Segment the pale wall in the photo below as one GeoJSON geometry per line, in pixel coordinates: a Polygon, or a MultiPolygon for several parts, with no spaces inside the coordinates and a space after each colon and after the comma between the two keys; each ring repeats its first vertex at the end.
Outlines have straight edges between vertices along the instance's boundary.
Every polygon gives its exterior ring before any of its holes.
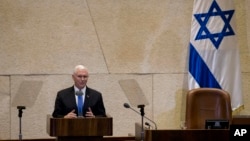
{"type": "MultiPolygon", "coordinates": [[[[186,68],[187,52],[189,41],[193,0],[73,0],[0,0],[0,7],[0,106],[0,139],[17,139],[19,132],[19,123],[17,105],[26,104],[22,119],[22,131],[24,139],[39,138],[48,138],[46,131],[46,115],[52,113],[56,94],[58,90],[72,85],[71,75],[73,67],[78,64],[85,64],[89,69],[91,74],[88,85],[102,92],[107,112],[113,117],[114,125],[114,136],[124,136],[134,132],[134,122],[140,122],[140,116],[133,111],[123,107],[123,103],[128,102],[128,99],[122,90],[118,82],[124,79],[136,79],[150,104],[145,107],[146,116],[154,120],[158,125],[158,129],[175,129],[179,127],[185,113],[184,109],[186,85],[186,68]]],[[[246,0],[235,0],[239,42],[241,59],[243,90],[245,109],[236,114],[250,114],[250,106],[248,102],[250,97],[250,63],[249,58],[250,46],[250,2],[246,0]]]]}

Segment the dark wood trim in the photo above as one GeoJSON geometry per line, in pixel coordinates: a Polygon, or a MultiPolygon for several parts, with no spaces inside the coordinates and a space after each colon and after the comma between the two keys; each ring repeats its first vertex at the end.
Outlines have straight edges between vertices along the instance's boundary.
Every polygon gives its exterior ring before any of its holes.
{"type": "MultiPolygon", "coordinates": [[[[133,136],[128,136],[114,137],[112,136],[108,137],[110,136],[106,137],[107,136],[103,137],[102,141],[135,141],[135,137],[133,136]]],[[[56,138],[49,138],[47,139],[22,139],[22,141],[56,141],[56,138]]],[[[17,139],[11,139],[13,140],[9,139],[11,140],[0,140],[1,141],[20,141],[17,139]]]]}

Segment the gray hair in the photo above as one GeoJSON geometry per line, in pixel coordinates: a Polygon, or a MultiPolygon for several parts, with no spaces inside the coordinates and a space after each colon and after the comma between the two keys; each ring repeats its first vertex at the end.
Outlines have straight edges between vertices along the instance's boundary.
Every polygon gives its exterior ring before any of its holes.
{"type": "Polygon", "coordinates": [[[85,66],[81,65],[76,65],[78,66],[75,66],[73,73],[74,75],[77,71],[78,70],[87,70],[88,72],[88,70],[85,66]]]}

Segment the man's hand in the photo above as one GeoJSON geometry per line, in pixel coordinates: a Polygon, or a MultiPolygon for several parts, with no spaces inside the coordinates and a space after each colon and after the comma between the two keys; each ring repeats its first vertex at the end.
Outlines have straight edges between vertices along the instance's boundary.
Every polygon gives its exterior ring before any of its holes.
{"type": "Polygon", "coordinates": [[[72,111],[68,113],[68,114],[63,117],[65,118],[77,118],[77,115],[75,114],[75,110],[72,110],[72,111]]]}
{"type": "Polygon", "coordinates": [[[90,107],[89,106],[88,110],[85,115],[87,117],[95,117],[95,116],[92,111],[90,107]]]}

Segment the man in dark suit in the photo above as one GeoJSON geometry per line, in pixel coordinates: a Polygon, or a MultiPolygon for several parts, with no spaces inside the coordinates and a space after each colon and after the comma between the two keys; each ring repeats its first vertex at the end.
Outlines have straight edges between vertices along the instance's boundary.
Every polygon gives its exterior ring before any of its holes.
{"type": "Polygon", "coordinates": [[[77,65],[74,70],[74,72],[72,75],[72,77],[74,81],[74,86],[61,90],[58,92],[56,97],[54,109],[52,116],[54,117],[69,118],[76,118],[80,116],[87,117],[106,116],[105,108],[104,105],[102,95],[101,93],[91,88],[87,87],[87,83],[89,75],[88,73],[88,69],[82,65],[77,65]],[[78,98],[78,94],[80,93],[82,103],[78,98]],[[81,108],[79,111],[79,106],[78,108],[79,103],[83,104],[80,107],[81,108]]]}

